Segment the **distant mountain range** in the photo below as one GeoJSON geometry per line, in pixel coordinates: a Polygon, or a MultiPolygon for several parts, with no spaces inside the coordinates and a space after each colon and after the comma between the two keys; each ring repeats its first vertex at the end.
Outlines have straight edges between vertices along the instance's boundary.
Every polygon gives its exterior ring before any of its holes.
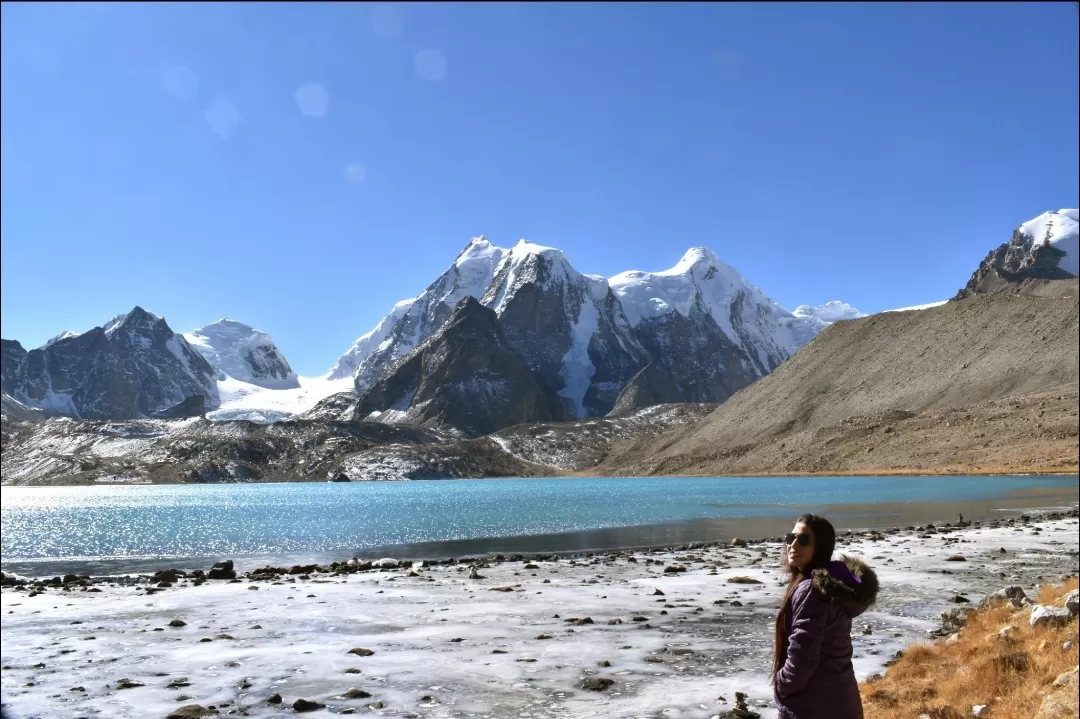
{"type": "Polygon", "coordinates": [[[705,250],[691,250],[673,270],[659,273],[628,272],[606,280],[574,273],[559,251],[527,245],[504,250],[478,238],[426,292],[396,307],[322,378],[296,377],[267,334],[226,319],[182,336],[141,307],[85,333],[66,332],[29,353],[15,341],[3,341],[3,484],[85,484],[136,481],[168,482],[335,481],[508,476],[549,476],[566,472],[627,475],[815,472],[826,473],[1075,471],[1077,460],[1077,276],[1068,269],[1075,254],[1075,211],[1059,211],[1026,224],[977,268],[962,298],[863,317],[842,302],[784,312],[705,250]],[[98,421],[38,421],[59,414],[98,421]],[[162,419],[205,416],[180,423],[162,419]]]}
{"type": "Polygon", "coordinates": [[[38,349],[27,351],[14,341],[4,340],[4,394],[22,407],[84,419],[120,419],[206,415],[212,418],[275,421],[302,412],[329,394],[350,390],[358,396],[352,415],[362,408],[375,420],[443,424],[447,416],[424,407],[449,403],[472,415],[491,414],[492,422],[460,429],[474,434],[479,426],[501,428],[508,421],[562,420],[595,416],[669,402],[717,402],[771,371],[830,322],[862,315],[841,301],[787,312],[705,248],[691,249],[673,269],[659,273],[625,272],[610,279],[578,273],[560,250],[522,241],[506,250],[480,237],[472,239],[449,268],[417,296],[401,302],[371,331],[360,337],[323,378],[299,378],[268,334],[228,318],[184,334],[176,333],[160,318],[140,308],[85,333],[63,332],[38,349]],[[440,370],[430,367],[435,356],[425,342],[455,350],[454,361],[464,363],[451,374],[466,376],[474,365],[495,355],[521,363],[523,383],[432,386],[440,370]],[[455,333],[443,332],[456,308],[467,298],[494,314],[463,309],[463,320],[488,322],[487,342],[455,346],[455,333]],[[95,342],[122,324],[124,341],[95,342]],[[525,386],[545,399],[534,403],[516,394],[525,386]],[[420,352],[428,359],[419,375],[409,355],[420,352]],[[496,419],[495,405],[519,408],[504,419],[496,419]],[[413,386],[411,390],[388,399],[387,386],[413,386]],[[407,383],[396,376],[402,371],[413,373],[407,383]]]}
{"type": "MultiPolygon", "coordinates": [[[[301,414],[332,394],[315,415],[448,429],[475,437],[518,423],[555,422],[628,413],[654,405],[677,403],[719,403],[775,369],[830,324],[864,315],[842,301],[784,310],[706,248],[693,248],[670,270],[651,273],[632,270],[607,278],[577,273],[563,252],[524,241],[503,249],[480,237],[471,240],[449,268],[416,297],[398,303],[376,327],[359,338],[323,378],[299,378],[267,333],[227,318],[185,334],[175,333],[162,318],[139,308],[84,333],[65,332],[29,352],[14,340],[2,340],[4,417],[28,420],[56,414],[83,419],[170,418],[205,415],[212,419],[249,419],[268,423],[301,414]]],[[[1048,212],[1020,226],[1009,240],[985,259],[958,297],[1009,290],[1077,275],[1077,211],[1048,212]]]]}

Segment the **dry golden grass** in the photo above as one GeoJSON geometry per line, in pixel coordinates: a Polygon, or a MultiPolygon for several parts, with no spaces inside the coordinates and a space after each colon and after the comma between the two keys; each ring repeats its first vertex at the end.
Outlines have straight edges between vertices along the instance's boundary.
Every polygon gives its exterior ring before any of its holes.
{"type": "MultiPolygon", "coordinates": [[[[1062,628],[1030,628],[1030,608],[1018,610],[1006,605],[972,614],[962,632],[959,641],[912,645],[881,679],[868,680],[860,686],[866,719],[911,719],[925,713],[934,719],[968,719],[974,705],[989,705],[988,716],[994,719],[1033,719],[1057,676],[1078,665],[1077,621],[1073,620],[1062,628]],[[1006,639],[999,638],[998,632],[1009,624],[1017,628],[1006,639]],[[1064,643],[1071,640],[1073,644],[1069,650],[1063,649],[1064,643]]],[[[1035,601],[1042,604],[1061,606],[1065,595],[1079,585],[1074,577],[1062,585],[1043,587],[1035,601]]],[[[1075,693],[1075,687],[1065,689],[1075,693]]]]}

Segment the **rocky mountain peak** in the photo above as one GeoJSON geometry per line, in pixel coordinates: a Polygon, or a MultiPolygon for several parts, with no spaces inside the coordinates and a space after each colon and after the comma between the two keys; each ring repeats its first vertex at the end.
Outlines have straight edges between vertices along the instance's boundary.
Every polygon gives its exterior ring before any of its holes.
{"type": "Polygon", "coordinates": [[[953,299],[958,300],[977,294],[1017,292],[1025,284],[1071,279],[1080,275],[1080,211],[1073,209],[1063,209],[1055,212],[1049,211],[1020,225],[1013,233],[1009,240],[990,252],[979,265],[967,283],[953,299]]]}
{"type": "Polygon", "coordinates": [[[129,333],[152,333],[162,319],[156,315],[147,311],[140,306],[136,306],[130,311],[116,317],[103,327],[104,332],[110,336],[119,331],[125,331],[129,333]]]}
{"type": "Polygon", "coordinates": [[[170,329],[164,319],[138,306],[104,325],[79,334],[65,333],[41,348],[27,351],[17,342],[5,340],[3,344],[3,391],[18,402],[32,408],[85,419],[128,419],[152,416],[162,412],[171,417],[215,409],[220,402],[213,369],[181,336],[170,329]]]}
{"type": "Polygon", "coordinates": [[[718,402],[778,365],[829,322],[816,318],[795,316],[776,304],[705,247],[690,248],[672,269],[653,273],[631,271],[609,278],[579,273],[561,250],[521,239],[509,249],[498,248],[482,236],[473,238],[446,272],[415,299],[399,306],[372,331],[361,337],[335,370],[353,365],[356,391],[361,395],[402,359],[443,327],[454,308],[468,295],[496,313],[505,343],[529,368],[540,383],[561,398],[564,414],[573,417],[600,416],[609,413],[632,378],[637,377],[634,392],[622,400],[620,409],[633,409],[643,402],[718,402]]]}
{"type": "Polygon", "coordinates": [[[542,384],[522,359],[510,347],[495,312],[469,296],[462,299],[439,330],[392,367],[389,372],[363,392],[357,401],[355,415],[359,420],[370,417],[391,423],[402,422],[422,426],[450,426],[472,435],[483,435],[514,424],[562,418],[561,403],[551,390],[542,384]]]}

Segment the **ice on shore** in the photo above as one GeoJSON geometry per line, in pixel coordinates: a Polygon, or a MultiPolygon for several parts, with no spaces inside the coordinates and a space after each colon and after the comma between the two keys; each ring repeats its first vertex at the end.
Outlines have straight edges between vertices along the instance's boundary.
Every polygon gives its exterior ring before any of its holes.
{"type": "MultiPolygon", "coordinates": [[[[283,707],[265,703],[276,692],[290,705],[301,696],[328,705],[316,717],[351,708],[370,716],[460,717],[707,718],[733,707],[735,691],[745,692],[764,719],[776,716],[767,676],[771,658],[772,623],[782,590],[779,544],[752,544],[745,548],[711,547],[684,551],[630,552],[537,562],[535,570],[520,562],[491,563],[473,580],[463,564],[372,571],[344,576],[314,575],[309,579],[178,585],[150,595],[132,586],[100,586],[101,592],[48,590],[38,595],[3,589],[3,700],[18,719],[74,717],[162,717],[184,704],[215,705],[223,714],[243,708],[252,717],[280,716],[283,707]],[[581,682],[588,676],[609,677],[615,683],[602,692],[584,690],[581,682]],[[748,585],[727,583],[735,575],[750,575],[763,583],[748,585]],[[350,687],[370,693],[370,698],[344,698],[350,687]],[[354,647],[373,650],[369,657],[348,653],[354,647]],[[686,572],[664,572],[672,563],[686,567],[686,572]],[[122,677],[142,686],[119,688],[122,677]],[[593,623],[574,624],[566,620],[586,617],[593,623]]],[[[963,592],[973,601],[1007,583],[1031,584],[1076,571],[1077,519],[1064,519],[1017,527],[969,528],[922,538],[911,532],[887,534],[878,542],[864,535],[845,541],[837,550],[864,558],[878,572],[882,586],[879,604],[858,620],[854,631],[855,667],[860,679],[883,670],[885,662],[912,640],[924,639],[953,595],[963,592]],[[945,562],[953,554],[964,554],[967,562],[945,562]]]]}

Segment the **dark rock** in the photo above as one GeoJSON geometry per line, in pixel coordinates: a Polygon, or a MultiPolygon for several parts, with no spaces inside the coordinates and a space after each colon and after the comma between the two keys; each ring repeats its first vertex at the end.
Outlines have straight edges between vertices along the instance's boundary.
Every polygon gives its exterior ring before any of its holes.
{"type": "Polygon", "coordinates": [[[591,691],[603,691],[605,690],[614,684],[614,680],[602,677],[588,677],[582,681],[582,688],[591,691]]]}
{"type": "Polygon", "coordinates": [[[954,632],[963,627],[966,622],[969,615],[976,611],[971,607],[955,607],[957,608],[946,610],[941,613],[942,629],[946,632],[954,632]]]}
{"type": "Polygon", "coordinates": [[[216,709],[207,708],[197,704],[191,704],[178,708],[167,715],[166,719],[201,719],[207,717],[219,715],[216,709]]]}
{"type": "Polygon", "coordinates": [[[364,648],[353,648],[346,653],[362,657],[370,656],[374,654],[374,651],[364,648]]]}
{"type": "Polygon", "coordinates": [[[342,695],[346,698],[351,699],[357,699],[368,698],[372,696],[369,692],[356,688],[351,688],[342,695]]]}
{"type": "Polygon", "coordinates": [[[117,689],[127,689],[145,686],[143,683],[127,678],[122,678],[117,681],[115,685],[117,689]]]}
{"type": "Polygon", "coordinates": [[[272,704],[280,704],[284,701],[279,693],[275,693],[268,697],[265,703],[272,704]]]}
{"type": "Polygon", "coordinates": [[[326,705],[316,701],[300,698],[293,703],[292,707],[295,712],[309,712],[324,708],[326,705]]]}
{"type": "Polygon", "coordinates": [[[226,579],[230,580],[236,578],[236,573],[234,569],[234,564],[232,560],[224,560],[214,564],[207,574],[207,578],[217,580],[226,579]]]}

